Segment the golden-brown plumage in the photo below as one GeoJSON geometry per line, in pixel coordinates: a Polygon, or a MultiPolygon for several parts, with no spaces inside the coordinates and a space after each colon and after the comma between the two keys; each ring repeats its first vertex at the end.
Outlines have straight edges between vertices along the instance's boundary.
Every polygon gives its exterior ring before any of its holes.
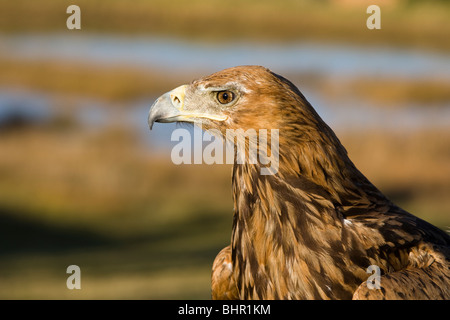
{"type": "Polygon", "coordinates": [[[260,175],[261,163],[234,164],[232,180],[234,207],[234,216],[231,244],[221,251],[214,262],[212,276],[212,298],[220,299],[450,299],[450,237],[443,231],[397,207],[363,176],[349,159],[346,151],[334,133],[323,121],[296,87],[287,80],[265,68],[257,66],[245,66],[227,69],[195,81],[160,98],[150,110],[149,119],[150,126],[155,122],[185,121],[192,122],[201,120],[203,129],[217,129],[224,138],[226,129],[279,129],[279,169],[274,175],[260,175]],[[366,281],[370,274],[366,271],[369,266],[377,266],[381,272],[380,289],[370,289],[366,281]],[[217,92],[227,92],[226,99],[218,99],[217,92]]]}
{"type": "Polygon", "coordinates": [[[233,300],[240,299],[236,289],[236,285],[233,279],[233,272],[231,254],[231,246],[227,246],[219,252],[214,261],[212,269],[212,281],[211,285],[212,299],[217,300],[233,300]]]}

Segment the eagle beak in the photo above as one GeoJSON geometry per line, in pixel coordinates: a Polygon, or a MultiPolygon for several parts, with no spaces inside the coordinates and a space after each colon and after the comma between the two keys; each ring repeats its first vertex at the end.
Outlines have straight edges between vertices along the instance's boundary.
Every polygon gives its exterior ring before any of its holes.
{"type": "Polygon", "coordinates": [[[185,98],[187,85],[182,85],[169,92],[166,93],[157,99],[150,108],[148,118],[148,122],[150,130],[152,129],[154,122],[168,123],[171,122],[194,122],[201,118],[206,118],[211,120],[220,121],[226,120],[229,116],[212,114],[201,112],[184,111],[185,103],[185,98]]]}
{"type": "Polygon", "coordinates": [[[184,105],[185,90],[188,85],[183,85],[171,91],[166,93],[158,98],[153,104],[150,108],[149,112],[148,121],[149,127],[151,131],[154,122],[172,122],[179,121],[181,116],[184,105]]]}

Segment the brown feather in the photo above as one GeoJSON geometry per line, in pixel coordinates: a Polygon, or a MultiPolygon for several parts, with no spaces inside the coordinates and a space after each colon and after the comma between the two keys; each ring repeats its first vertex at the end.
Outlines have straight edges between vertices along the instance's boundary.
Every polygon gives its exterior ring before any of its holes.
{"type": "Polygon", "coordinates": [[[236,286],[232,278],[232,272],[231,247],[227,246],[219,252],[214,261],[213,267],[212,278],[212,298],[215,300],[234,300],[239,298],[236,286]]]}

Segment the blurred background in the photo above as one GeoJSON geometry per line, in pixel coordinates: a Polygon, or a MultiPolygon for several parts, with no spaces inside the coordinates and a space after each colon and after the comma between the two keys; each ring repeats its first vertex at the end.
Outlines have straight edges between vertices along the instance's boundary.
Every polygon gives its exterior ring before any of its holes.
{"type": "Polygon", "coordinates": [[[173,88],[199,77],[231,66],[247,64],[263,65],[293,81],[336,133],[361,171],[397,204],[447,231],[450,223],[450,1],[390,0],[254,1],[192,0],[188,1],[136,0],[16,1],[0,0],[0,299],[210,299],[210,268],[216,254],[230,242],[232,222],[231,165],[173,165],[170,159],[172,124],[156,124],[150,133],[147,126],[147,112],[155,98],[173,88]],[[366,28],[367,8],[372,3],[381,7],[381,31],[366,28]],[[81,7],[81,30],[68,30],[66,9],[71,3],[81,7]],[[70,264],[81,267],[81,290],[68,290],[66,269],[70,264]]]}

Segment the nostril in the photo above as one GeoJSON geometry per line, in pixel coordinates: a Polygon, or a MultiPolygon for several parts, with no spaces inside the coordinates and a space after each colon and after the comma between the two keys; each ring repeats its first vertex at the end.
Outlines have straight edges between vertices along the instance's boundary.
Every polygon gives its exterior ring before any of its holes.
{"type": "Polygon", "coordinates": [[[173,106],[181,110],[183,107],[184,103],[185,91],[185,87],[187,86],[181,86],[173,90],[169,93],[171,102],[173,106]]]}
{"type": "Polygon", "coordinates": [[[177,105],[181,103],[180,99],[175,95],[172,95],[172,101],[175,106],[175,104],[177,105]]]}

